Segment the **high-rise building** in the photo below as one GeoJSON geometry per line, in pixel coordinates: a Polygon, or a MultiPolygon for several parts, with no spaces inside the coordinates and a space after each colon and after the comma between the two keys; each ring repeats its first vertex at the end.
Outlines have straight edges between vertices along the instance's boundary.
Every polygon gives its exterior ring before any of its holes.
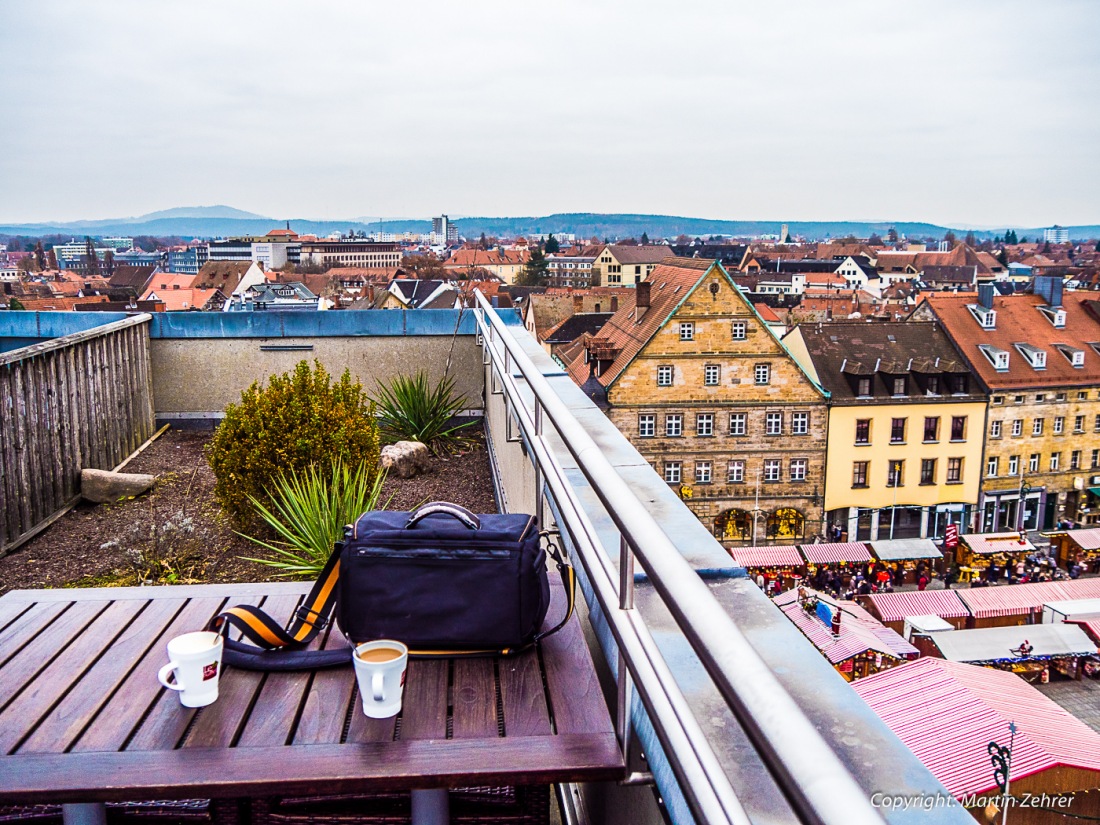
{"type": "Polygon", "coordinates": [[[458,234],[457,227],[449,219],[447,215],[442,215],[432,219],[432,243],[450,243],[458,241],[458,234]]]}
{"type": "Polygon", "coordinates": [[[1056,225],[1044,230],[1044,241],[1047,242],[1060,244],[1069,242],[1069,230],[1056,225]]]}

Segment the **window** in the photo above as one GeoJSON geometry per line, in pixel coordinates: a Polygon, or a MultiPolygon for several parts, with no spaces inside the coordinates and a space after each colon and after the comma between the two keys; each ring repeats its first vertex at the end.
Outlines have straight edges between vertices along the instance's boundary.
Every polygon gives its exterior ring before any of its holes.
{"type": "Polygon", "coordinates": [[[1002,421],[996,420],[991,422],[990,427],[990,438],[1000,438],[1002,430],[1002,421]]]}
{"type": "Polygon", "coordinates": [[[906,379],[903,377],[895,377],[892,381],[892,395],[897,396],[902,396],[906,394],[906,379]]]}
{"type": "Polygon", "coordinates": [[[673,380],[673,367],[670,365],[665,365],[657,367],[657,386],[672,386],[673,380]]]}
{"type": "Polygon", "coordinates": [[[871,393],[871,378],[858,378],[858,389],[857,394],[861,397],[870,397],[871,393]]]}
{"type": "Polygon", "coordinates": [[[679,325],[679,337],[681,341],[694,341],[694,322],[681,322],[679,325]]]}
{"type": "Polygon", "coordinates": [[[965,440],[966,434],[966,428],[967,416],[953,416],[951,422],[951,441],[961,441],[965,440]]]}
{"type": "Polygon", "coordinates": [[[807,459],[792,459],[790,462],[790,481],[802,481],[806,479],[807,473],[807,459]]]}
{"type": "Polygon", "coordinates": [[[939,417],[925,417],[924,422],[924,442],[934,442],[938,441],[938,437],[939,417]]]}
{"type": "Polygon", "coordinates": [[[743,321],[733,321],[731,329],[732,333],[732,340],[745,340],[747,336],[747,324],[743,321]]]}
{"type": "Polygon", "coordinates": [[[940,395],[940,380],[939,376],[928,376],[926,392],[927,395],[940,395]]]}
{"type": "Polygon", "coordinates": [[[992,403],[995,405],[999,405],[1004,403],[1004,396],[992,396],[992,403]]]}
{"type": "Polygon", "coordinates": [[[646,438],[655,437],[655,420],[656,416],[653,414],[641,414],[638,419],[639,425],[639,437],[646,438]]]}
{"type": "Polygon", "coordinates": [[[891,435],[890,440],[891,444],[904,443],[905,441],[906,418],[893,418],[891,422],[891,435]]]}
{"type": "Polygon", "coordinates": [[[744,436],[746,432],[747,413],[730,413],[730,434],[737,436],[744,436]]]}
{"type": "Polygon", "coordinates": [[[808,434],[809,428],[809,412],[793,412],[791,419],[791,433],[797,435],[808,434]]]}
{"type": "Polygon", "coordinates": [[[853,462],[853,477],[852,488],[867,488],[867,475],[869,462],[865,461],[853,462]]]}
{"type": "Polygon", "coordinates": [[[706,462],[696,462],[695,467],[695,479],[696,483],[710,483],[712,475],[712,463],[708,461],[706,462]]]}
{"type": "Polygon", "coordinates": [[[1081,456],[1082,454],[1080,450],[1075,450],[1071,452],[1071,457],[1070,470],[1079,470],[1081,465],[1081,456]]]}
{"type": "Polygon", "coordinates": [[[1044,427],[1044,423],[1045,419],[1041,418],[1037,418],[1033,420],[1033,436],[1037,436],[1042,435],[1044,427]]]}
{"type": "Polygon", "coordinates": [[[697,436],[713,436],[714,433],[713,422],[714,415],[710,413],[699,413],[696,417],[696,432],[697,436]]]}
{"type": "Polygon", "coordinates": [[[1017,404],[1022,404],[1024,401],[1024,396],[1022,395],[1018,395],[1014,396],[1014,403],[1017,404]]]}
{"type": "Polygon", "coordinates": [[[1017,475],[1019,471],[1019,456],[1014,455],[1009,457],[1008,464],[1008,473],[1011,477],[1017,475]]]}
{"type": "Polygon", "coordinates": [[[990,457],[987,462],[987,477],[995,477],[998,475],[999,463],[999,457],[990,457]]]}
{"type": "Polygon", "coordinates": [[[904,460],[891,460],[889,463],[887,486],[892,487],[904,486],[903,472],[904,470],[904,460]]]}
{"type": "Polygon", "coordinates": [[[1094,469],[1100,468],[1100,449],[1093,449],[1091,453],[1091,468],[1094,469]]]}
{"type": "Polygon", "coordinates": [[[766,415],[766,426],[765,433],[768,435],[778,435],[782,433],[782,412],[768,412],[766,415]]]}
{"type": "Polygon", "coordinates": [[[1074,422],[1074,433],[1084,433],[1085,415],[1076,415],[1074,422]]]}
{"type": "Polygon", "coordinates": [[[1077,393],[1077,400],[1086,400],[1088,396],[1087,391],[1081,391],[1077,393]]]}
{"type": "Polygon", "coordinates": [[[1021,436],[1023,428],[1023,419],[1016,419],[1012,421],[1012,436],[1021,436]]]}
{"type": "Polygon", "coordinates": [[[1094,432],[1100,432],[1100,414],[1096,414],[1094,421],[1094,432]]]}
{"type": "Polygon", "coordinates": [[[1045,394],[1038,394],[1034,397],[1036,402],[1041,402],[1045,401],[1045,394]]]}
{"type": "Polygon", "coordinates": [[[756,364],[754,371],[755,384],[760,385],[764,385],[770,382],[770,364],[756,364]]]}
{"type": "Polygon", "coordinates": [[[682,435],[682,414],[671,414],[666,416],[665,436],[677,437],[682,435]]]}
{"type": "Polygon", "coordinates": [[[763,480],[770,482],[779,481],[781,476],[781,461],[777,459],[768,459],[764,461],[764,473],[763,480]]]}
{"type": "Polygon", "coordinates": [[[962,479],[962,472],[963,458],[949,458],[947,464],[946,483],[950,484],[955,483],[961,483],[962,479]]]}
{"type": "Polygon", "coordinates": [[[920,484],[925,485],[930,485],[935,484],[936,466],[936,459],[922,459],[921,466],[921,477],[920,484]]]}
{"type": "Polygon", "coordinates": [[[664,478],[667,483],[679,483],[681,480],[681,462],[666,462],[664,466],[664,478]]]}
{"type": "Polygon", "coordinates": [[[740,483],[744,482],[745,461],[741,460],[731,460],[728,465],[728,471],[727,480],[731,483],[740,483]]]}
{"type": "Polygon", "coordinates": [[[1054,418],[1053,423],[1053,430],[1054,434],[1063,434],[1064,428],[1065,418],[1060,416],[1054,418]]]}
{"type": "Polygon", "coordinates": [[[720,365],[709,364],[704,366],[704,384],[707,386],[716,386],[719,384],[720,376],[720,365]]]}
{"type": "Polygon", "coordinates": [[[1029,457],[1028,472],[1033,473],[1037,473],[1039,470],[1040,454],[1031,454],[1029,457]]]}
{"type": "Polygon", "coordinates": [[[855,444],[870,444],[870,419],[856,420],[856,427],[855,444]]]}

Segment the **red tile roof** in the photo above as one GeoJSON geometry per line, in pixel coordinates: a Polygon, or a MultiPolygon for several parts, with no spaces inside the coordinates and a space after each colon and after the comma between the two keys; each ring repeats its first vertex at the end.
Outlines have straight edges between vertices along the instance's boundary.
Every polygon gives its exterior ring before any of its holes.
{"type": "Polygon", "coordinates": [[[1014,721],[1018,730],[1014,740],[1010,781],[1063,765],[1100,772],[1100,735],[1016,675],[1009,672],[926,657],[853,682],[853,688],[955,796],[988,791],[995,787],[987,746],[993,740],[1007,745],[1009,723],[1014,721]]]}
{"type": "Polygon", "coordinates": [[[476,249],[459,249],[443,264],[445,269],[473,268],[506,265],[525,265],[530,258],[530,252],[525,249],[484,250],[476,249]]]}
{"type": "Polygon", "coordinates": [[[1100,354],[1089,345],[1100,340],[1100,324],[1085,305],[1095,299],[1094,293],[1066,291],[1061,302],[1066,314],[1065,328],[1055,328],[1038,308],[1047,304],[1043,297],[1031,293],[994,297],[995,329],[983,329],[967,306],[978,304],[975,294],[935,293],[927,296],[927,305],[943,325],[949,336],[988,387],[995,389],[1060,386],[1095,386],[1100,383],[1100,354]],[[1018,343],[1030,344],[1046,351],[1046,368],[1036,370],[1014,345],[1018,343]],[[999,373],[980,349],[980,345],[989,345],[1009,353],[1009,370],[999,373]],[[1084,352],[1084,367],[1075,367],[1055,344],[1067,345],[1084,352]]]}

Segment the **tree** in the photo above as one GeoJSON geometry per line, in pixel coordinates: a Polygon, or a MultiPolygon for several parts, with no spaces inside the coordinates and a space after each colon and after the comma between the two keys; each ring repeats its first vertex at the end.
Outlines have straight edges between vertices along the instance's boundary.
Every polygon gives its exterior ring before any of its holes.
{"type": "Polygon", "coordinates": [[[968,232],[965,238],[965,244],[972,248],[976,245],[976,238],[972,230],[968,232]]]}
{"type": "Polygon", "coordinates": [[[641,236],[641,244],[644,246],[649,245],[650,241],[648,234],[644,230],[641,236]]]}
{"type": "Polygon", "coordinates": [[[112,276],[114,272],[114,249],[109,249],[105,252],[104,263],[104,268],[108,278],[112,276]]]}
{"type": "Polygon", "coordinates": [[[47,251],[47,263],[50,270],[56,270],[59,268],[55,250],[52,248],[47,251]]]}
{"type": "Polygon", "coordinates": [[[949,229],[944,235],[943,240],[953,247],[957,239],[956,235],[949,229]]]}
{"type": "Polygon", "coordinates": [[[1100,252],[1100,241],[1098,241],[1095,247],[1095,251],[1100,252]]]}
{"type": "Polygon", "coordinates": [[[33,256],[26,256],[19,260],[16,265],[18,270],[25,273],[28,273],[36,271],[35,266],[35,262],[33,256]]]}
{"type": "Polygon", "coordinates": [[[676,237],[676,245],[687,245],[691,243],[691,239],[685,234],[682,233],[676,237]]]}
{"type": "Polygon", "coordinates": [[[536,248],[532,252],[529,260],[517,280],[517,284],[523,286],[543,286],[547,278],[548,266],[544,254],[540,249],[536,248]]]}
{"type": "Polygon", "coordinates": [[[1013,230],[1006,230],[1004,237],[1004,243],[1007,245],[1014,245],[1018,244],[1017,233],[1013,230]]]}
{"type": "Polygon", "coordinates": [[[35,246],[34,253],[34,257],[37,271],[43,271],[46,266],[46,261],[44,249],[41,241],[38,241],[35,246]]]}
{"type": "Polygon", "coordinates": [[[891,244],[895,244],[898,242],[899,238],[896,228],[891,226],[888,231],[887,235],[887,239],[891,244]]]}
{"type": "Polygon", "coordinates": [[[867,244],[874,246],[878,246],[883,245],[882,238],[876,233],[872,233],[868,239],[867,244]]]}
{"type": "Polygon", "coordinates": [[[997,259],[1001,264],[1002,266],[1007,268],[1008,264],[1008,260],[1007,251],[1002,247],[997,254],[997,259]]]}
{"type": "Polygon", "coordinates": [[[489,248],[488,242],[486,236],[484,232],[482,232],[478,244],[480,249],[485,250],[489,248]]]}
{"type": "Polygon", "coordinates": [[[12,297],[9,303],[9,310],[25,310],[25,306],[16,298],[12,297]]]}
{"type": "Polygon", "coordinates": [[[96,253],[94,243],[90,237],[86,235],[85,244],[85,259],[86,271],[88,275],[99,275],[99,262],[96,253]]]}
{"type": "Polygon", "coordinates": [[[1041,250],[1043,254],[1051,252],[1051,246],[1049,241],[1045,241],[1041,250]]]}
{"type": "Polygon", "coordinates": [[[550,234],[547,238],[544,248],[545,254],[552,254],[560,252],[560,245],[554,235],[550,234]]]}
{"type": "Polygon", "coordinates": [[[20,237],[13,237],[8,239],[6,249],[10,252],[16,252],[23,251],[23,245],[20,237]]]}
{"type": "Polygon", "coordinates": [[[422,255],[411,255],[402,259],[401,268],[420,279],[445,279],[449,273],[444,269],[441,261],[432,253],[422,255]]]}

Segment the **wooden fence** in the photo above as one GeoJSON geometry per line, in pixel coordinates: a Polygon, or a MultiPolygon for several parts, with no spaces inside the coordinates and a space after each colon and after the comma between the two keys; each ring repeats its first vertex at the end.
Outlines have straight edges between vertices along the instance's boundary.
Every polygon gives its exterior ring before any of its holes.
{"type": "Polygon", "coordinates": [[[154,420],[148,326],[152,316],[144,314],[0,355],[0,556],[5,554],[40,532],[79,498],[82,468],[113,469],[153,434],[154,420]]]}

